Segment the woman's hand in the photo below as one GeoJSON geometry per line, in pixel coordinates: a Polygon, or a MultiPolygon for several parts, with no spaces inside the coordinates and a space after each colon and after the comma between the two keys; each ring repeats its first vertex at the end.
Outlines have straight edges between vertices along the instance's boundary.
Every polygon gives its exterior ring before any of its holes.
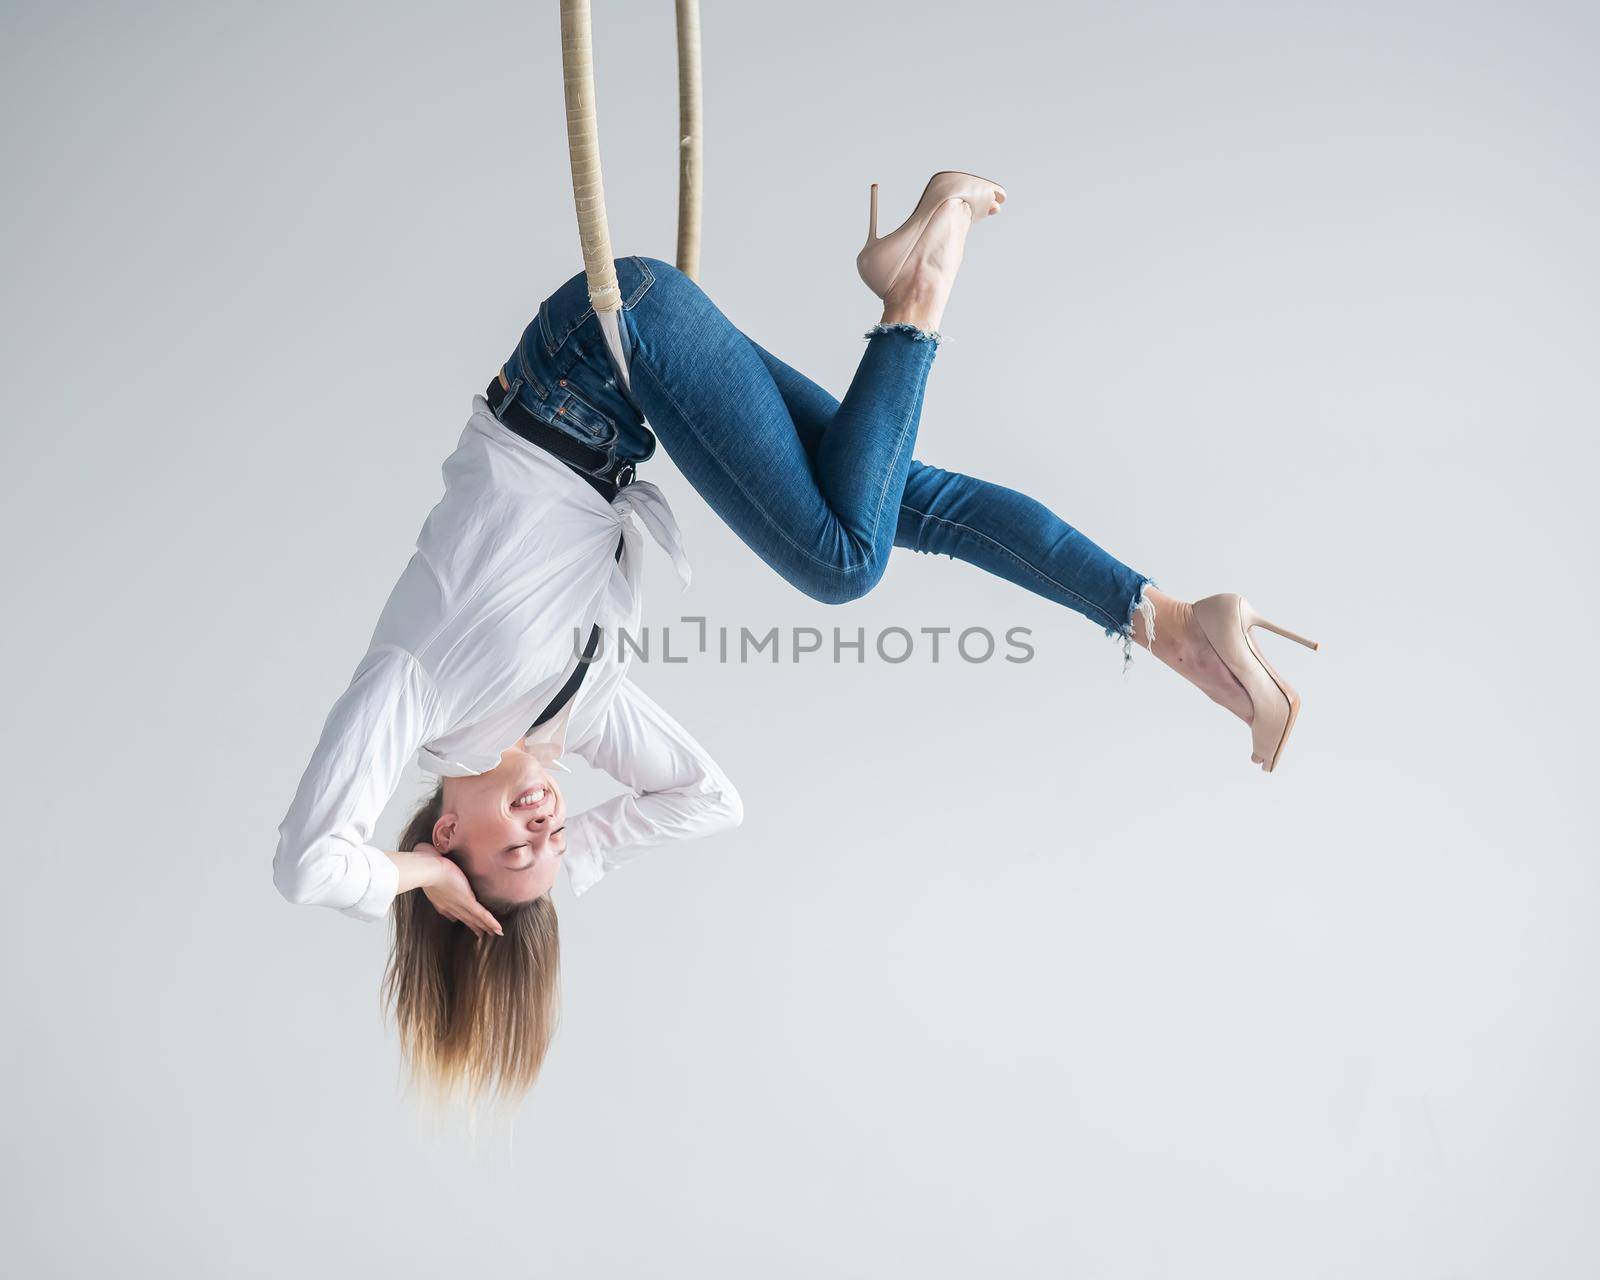
{"type": "Polygon", "coordinates": [[[443,917],[463,923],[478,936],[503,936],[503,929],[493,915],[478,902],[463,871],[429,844],[418,844],[411,853],[390,855],[401,867],[401,891],[420,887],[432,905],[443,917]]]}

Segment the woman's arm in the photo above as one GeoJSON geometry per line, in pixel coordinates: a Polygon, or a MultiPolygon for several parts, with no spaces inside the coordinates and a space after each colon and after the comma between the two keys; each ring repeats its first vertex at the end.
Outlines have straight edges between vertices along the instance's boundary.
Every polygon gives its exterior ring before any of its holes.
{"type": "Polygon", "coordinates": [[[576,753],[630,788],[631,794],[615,797],[570,818],[566,825],[567,848],[564,858],[574,893],[580,895],[607,873],[630,861],[645,849],[670,841],[708,835],[737,826],[743,819],[743,804],[733,784],[695,739],[637,686],[621,680],[597,735],[573,747],[576,753]]]}
{"type": "Polygon", "coordinates": [[[445,918],[461,922],[480,936],[487,934],[503,937],[503,929],[494,915],[479,903],[462,869],[455,863],[439,854],[431,844],[421,844],[414,851],[388,853],[387,857],[395,864],[398,878],[396,896],[421,888],[435,909],[445,918]]]}
{"type": "Polygon", "coordinates": [[[422,887],[420,877],[428,868],[409,855],[394,855],[370,845],[373,828],[418,746],[428,738],[438,706],[431,680],[409,652],[386,646],[369,652],[327,717],[321,735],[280,831],[273,867],[275,887],[291,902],[330,907],[364,921],[382,920],[405,880],[422,887]]]}

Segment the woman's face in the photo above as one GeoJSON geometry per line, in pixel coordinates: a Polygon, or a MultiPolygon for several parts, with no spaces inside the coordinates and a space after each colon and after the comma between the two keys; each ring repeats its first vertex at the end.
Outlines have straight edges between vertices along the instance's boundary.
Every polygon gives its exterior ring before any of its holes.
{"type": "Polygon", "coordinates": [[[444,779],[444,811],[434,829],[434,847],[459,862],[480,897],[521,904],[545,895],[554,883],[560,859],[566,848],[564,797],[538,759],[517,746],[503,753],[498,767],[484,774],[444,779]]]}

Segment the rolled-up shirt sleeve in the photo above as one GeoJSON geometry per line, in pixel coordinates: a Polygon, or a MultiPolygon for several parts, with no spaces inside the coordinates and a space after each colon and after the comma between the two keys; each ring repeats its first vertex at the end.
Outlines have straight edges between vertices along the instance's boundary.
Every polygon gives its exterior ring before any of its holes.
{"type": "Polygon", "coordinates": [[[369,923],[385,917],[398,889],[398,871],[386,853],[370,844],[373,829],[413,754],[429,737],[439,702],[431,680],[410,652],[385,645],[369,651],[326,718],[322,732],[286,817],[279,827],[273,870],[274,886],[292,903],[326,906],[369,923]]]}
{"type": "Polygon", "coordinates": [[[707,752],[680,724],[629,680],[622,679],[597,733],[573,747],[574,752],[630,789],[629,793],[610,799],[570,818],[566,825],[567,846],[563,859],[574,895],[581,895],[609,872],[629,862],[646,849],[666,842],[709,835],[738,825],[743,819],[743,803],[732,783],[707,752]]]}

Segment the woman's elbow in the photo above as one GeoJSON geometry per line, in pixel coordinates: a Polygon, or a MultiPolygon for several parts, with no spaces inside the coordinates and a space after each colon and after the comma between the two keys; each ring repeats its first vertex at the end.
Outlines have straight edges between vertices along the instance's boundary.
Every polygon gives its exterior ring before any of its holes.
{"type": "Polygon", "coordinates": [[[325,879],[306,852],[280,842],[273,861],[273,884],[285,900],[296,905],[314,905],[320,901],[325,879]]]}
{"type": "Polygon", "coordinates": [[[286,901],[296,905],[308,905],[311,900],[311,888],[309,882],[292,868],[286,868],[274,865],[273,882],[278,892],[286,901]]]}

